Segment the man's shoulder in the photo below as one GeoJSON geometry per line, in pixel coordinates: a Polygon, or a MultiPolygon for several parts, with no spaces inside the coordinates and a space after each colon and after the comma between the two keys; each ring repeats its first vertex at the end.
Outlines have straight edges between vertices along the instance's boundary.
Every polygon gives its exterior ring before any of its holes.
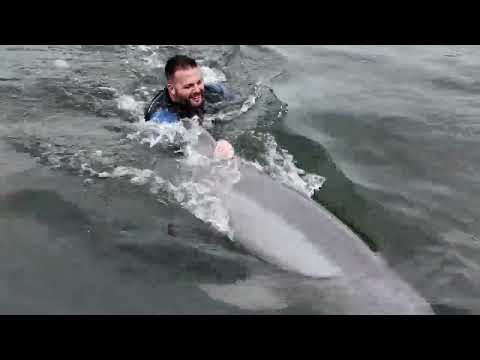
{"type": "Polygon", "coordinates": [[[166,95],[167,93],[165,88],[160,90],[145,108],[145,112],[144,113],[146,122],[147,121],[149,121],[153,115],[154,114],[159,110],[163,109],[167,107],[167,102],[168,100],[166,95]]]}

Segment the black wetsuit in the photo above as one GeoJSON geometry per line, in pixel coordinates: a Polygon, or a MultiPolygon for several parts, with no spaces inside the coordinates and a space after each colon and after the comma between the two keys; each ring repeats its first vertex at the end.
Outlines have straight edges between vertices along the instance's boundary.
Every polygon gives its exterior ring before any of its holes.
{"type": "Polygon", "coordinates": [[[200,122],[207,111],[208,105],[220,102],[231,96],[223,85],[219,84],[210,84],[205,86],[204,94],[205,102],[201,107],[192,109],[172,101],[166,88],[162,89],[152,100],[145,110],[145,121],[150,121],[158,123],[173,123],[185,118],[191,118],[198,115],[200,122]]]}

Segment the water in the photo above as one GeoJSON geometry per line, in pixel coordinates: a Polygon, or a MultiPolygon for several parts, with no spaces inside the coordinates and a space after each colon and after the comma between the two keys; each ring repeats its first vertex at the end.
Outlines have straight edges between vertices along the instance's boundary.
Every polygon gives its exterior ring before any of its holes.
{"type": "MultiPolygon", "coordinates": [[[[324,146],[338,169],[349,181],[344,184],[328,181],[317,197],[378,245],[379,250],[394,268],[418,288],[431,303],[441,308],[453,308],[459,312],[478,312],[478,245],[478,201],[474,195],[478,190],[478,157],[473,150],[477,141],[480,109],[477,99],[480,49],[476,47],[410,46],[330,46],[326,47],[283,47],[275,49],[288,58],[288,78],[274,86],[277,95],[289,104],[290,114],[283,124],[285,131],[314,143],[324,146]]],[[[316,167],[312,157],[292,150],[294,156],[303,157],[305,168],[316,167]]]]}
{"type": "Polygon", "coordinates": [[[0,218],[1,242],[0,313],[292,314],[331,314],[356,313],[353,306],[335,290],[335,284],[311,285],[313,280],[283,270],[245,250],[229,226],[229,214],[216,190],[227,191],[236,180],[235,166],[223,167],[211,163],[191,149],[198,136],[193,129],[152,126],[141,122],[143,106],[163,83],[162,67],[168,57],[180,51],[199,58],[207,81],[226,81],[234,91],[236,100],[217,109],[211,133],[234,143],[237,154],[279,182],[322,204],[348,225],[402,277],[428,301],[437,313],[479,313],[479,228],[477,218],[478,163],[475,148],[478,129],[479,46],[169,46],[5,46],[0,48],[1,136],[0,218]]]}

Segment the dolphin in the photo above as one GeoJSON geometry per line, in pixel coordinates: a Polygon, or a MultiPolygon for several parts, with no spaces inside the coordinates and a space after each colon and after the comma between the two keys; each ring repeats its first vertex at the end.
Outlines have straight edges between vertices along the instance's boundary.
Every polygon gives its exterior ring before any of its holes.
{"type": "MultiPolygon", "coordinates": [[[[365,314],[434,314],[431,306],[416,290],[389,267],[385,260],[369,249],[365,243],[349,228],[325,208],[310,198],[276,181],[249,163],[236,158],[241,178],[223,196],[224,203],[228,210],[235,240],[256,256],[290,273],[300,275],[291,277],[289,282],[285,277],[273,277],[257,276],[245,282],[232,285],[216,285],[206,284],[201,287],[213,297],[226,302],[235,303],[243,294],[247,303],[251,299],[250,304],[244,304],[246,308],[253,308],[260,300],[244,289],[253,289],[265,298],[269,298],[274,308],[278,309],[279,304],[286,304],[290,301],[300,301],[301,294],[313,292],[324,300],[330,298],[331,305],[338,308],[338,313],[365,314]]],[[[205,130],[199,137],[196,146],[196,150],[206,156],[212,156],[216,141],[205,130]]]]}

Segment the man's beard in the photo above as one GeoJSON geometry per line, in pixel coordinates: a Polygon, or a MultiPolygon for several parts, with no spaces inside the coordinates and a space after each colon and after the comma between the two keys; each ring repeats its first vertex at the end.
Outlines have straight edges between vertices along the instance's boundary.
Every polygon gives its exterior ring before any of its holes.
{"type": "Polygon", "coordinates": [[[191,97],[192,98],[195,96],[190,96],[186,98],[179,98],[178,101],[183,107],[190,109],[194,109],[201,108],[204,104],[205,100],[204,95],[204,91],[200,91],[201,101],[202,102],[198,105],[193,105],[191,101],[191,97]]]}

